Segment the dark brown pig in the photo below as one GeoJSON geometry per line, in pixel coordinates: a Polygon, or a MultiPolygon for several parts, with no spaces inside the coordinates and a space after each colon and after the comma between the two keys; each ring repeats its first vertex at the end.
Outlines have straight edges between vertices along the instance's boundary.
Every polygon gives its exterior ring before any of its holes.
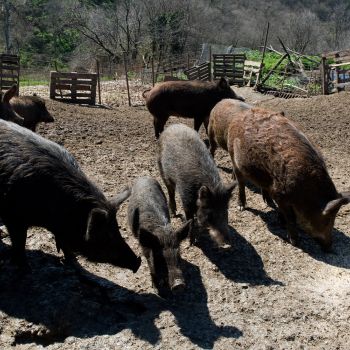
{"type": "MultiPolygon", "coordinates": [[[[176,215],[175,189],[180,195],[180,196],[187,220],[193,219],[195,215],[199,224],[202,227],[208,228],[211,236],[219,246],[224,246],[230,241],[229,237],[228,216],[228,206],[232,191],[237,183],[226,185],[222,182],[217,168],[206,146],[199,136],[193,129],[181,124],[176,124],[167,128],[162,134],[160,138],[160,152],[158,161],[160,172],[169,194],[169,203],[171,214],[176,215]]],[[[190,237],[192,244],[195,238],[192,233],[190,237]]]]}
{"type": "Polygon", "coordinates": [[[7,91],[6,91],[3,96],[0,92],[0,119],[1,119],[9,121],[16,123],[22,126],[24,122],[23,118],[16,113],[11,106],[10,101],[15,95],[17,91],[17,87],[18,86],[14,85],[7,91]]]}
{"type": "Polygon", "coordinates": [[[35,95],[33,96],[23,96],[15,97],[11,98],[10,103],[14,111],[24,119],[23,126],[35,132],[36,131],[36,127],[39,122],[49,123],[54,122],[54,119],[48,111],[45,104],[45,100],[35,95]]]}
{"type": "Polygon", "coordinates": [[[236,95],[224,78],[222,78],[217,82],[191,81],[171,81],[160,83],[153,87],[149,92],[145,91],[143,95],[146,97],[146,105],[149,111],[154,116],[154,127],[156,139],[158,138],[170,116],[176,116],[188,118],[194,118],[194,128],[197,132],[203,122],[207,131],[210,111],[220,100],[227,98],[243,100],[243,98],[236,95]]]}
{"type": "Polygon", "coordinates": [[[298,236],[296,222],[300,223],[304,230],[317,240],[325,250],[330,249],[332,242],[332,231],[336,215],[341,206],[348,203],[350,199],[349,193],[342,194],[338,193],[329,175],[324,161],[319,151],[299,128],[280,113],[273,112],[268,110],[254,108],[243,112],[231,120],[228,133],[228,148],[233,164],[233,169],[239,184],[239,203],[242,208],[246,206],[245,189],[245,180],[250,181],[267,192],[276,203],[287,224],[288,238],[293,245],[297,244],[298,236]]]}
{"type": "Polygon", "coordinates": [[[13,259],[19,266],[26,266],[25,246],[28,227],[36,226],[43,227],[52,232],[55,237],[58,250],[62,250],[67,259],[71,258],[74,252],[80,253],[92,261],[110,263],[136,272],[140,265],[141,260],[132,251],[120,234],[116,217],[116,213],[120,205],[130,194],[130,190],[126,189],[112,200],[107,200],[101,190],[90,181],[82,171],[73,156],[68,153],[64,148],[16,124],[0,120],[0,216],[10,235],[12,246],[13,259]]]}
{"type": "Polygon", "coordinates": [[[165,196],[159,184],[155,179],[148,177],[143,177],[136,180],[132,188],[132,192],[129,200],[128,213],[129,224],[134,234],[138,239],[148,263],[150,270],[153,284],[157,289],[160,295],[166,295],[170,292],[177,292],[181,291],[186,287],[180,266],[181,261],[180,254],[180,244],[182,240],[186,238],[190,229],[191,221],[186,222],[180,229],[174,230],[171,225],[169,212],[165,196]]]}

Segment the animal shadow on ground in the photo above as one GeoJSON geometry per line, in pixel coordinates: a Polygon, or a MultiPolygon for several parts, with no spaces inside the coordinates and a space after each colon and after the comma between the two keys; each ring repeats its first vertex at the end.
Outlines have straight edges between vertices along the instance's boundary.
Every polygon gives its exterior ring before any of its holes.
{"type": "MultiPolygon", "coordinates": [[[[183,335],[187,337],[194,343],[203,347],[212,347],[216,339],[220,336],[238,338],[242,333],[237,328],[229,326],[225,327],[216,326],[210,316],[207,305],[207,294],[201,279],[199,268],[184,261],[185,278],[189,287],[185,294],[165,300],[152,293],[138,294],[101,277],[92,274],[81,267],[72,268],[62,265],[61,260],[57,257],[38,250],[27,251],[28,260],[32,269],[31,273],[20,273],[10,262],[0,263],[0,310],[11,317],[28,321],[15,330],[13,344],[33,343],[47,345],[57,342],[62,342],[69,336],[80,338],[88,338],[98,335],[113,335],[125,329],[130,329],[135,336],[152,344],[159,342],[161,338],[160,330],[154,324],[162,311],[169,310],[175,317],[183,335]]],[[[0,241],[0,254],[3,255],[4,251],[9,247],[0,241]]]]}
{"type": "Polygon", "coordinates": [[[211,239],[208,232],[206,230],[202,230],[197,243],[198,246],[213,264],[215,264],[223,275],[227,278],[235,282],[248,283],[252,285],[282,285],[281,282],[272,279],[265,273],[263,261],[253,246],[233,228],[229,225],[232,245],[229,249],[222,249],[215,247],[215,243],[211,239]]]}
{"type": "MultiPolygon", "coordinates": [[[[335,228],[333,230],[333,242],[332,251],[329,253],[324,252],[316,241],[311,236],[307,234],[299,227],[299,242],[298,247],[315,259],[334,266],[350,269],[350,237],[343,232],[335,228]]],[[[279,216],[277,211],[271,210],[268,212],[263,212],[259,210],[251,208],[245,208],[250,212],[259,217],[266,223],[268,228],[271,233],[287,241],[287,231],[285,226],[280,221],[279,216]]]]}

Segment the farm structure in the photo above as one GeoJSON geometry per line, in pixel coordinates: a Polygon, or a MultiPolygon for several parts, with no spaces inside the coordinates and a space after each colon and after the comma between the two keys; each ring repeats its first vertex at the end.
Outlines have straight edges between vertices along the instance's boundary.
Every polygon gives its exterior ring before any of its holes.
{"type": "MultiPolygon", "coordinates": [[[[0,91],[4,91],[8,90],[11,86],[15,84],[19,87],[20,64],[20,60],[19,56],[15,55],[5,54],[1,54],[0,57],[0,91]]],[[[18,88],[17,93],[18,95],[18,88]]]]}
{"type": "Polygon", "coordinates": [[[59,100],[63,102],[73,103],[77,103],[93,105],[96,103],[96,93],[97,81],[98,77],[97,73],[80,73],[72,72],[68,73],[52,71],[50,75],[50,98],[55,100],[59,100]]]}
{"type": "Polygon", "coordinates": [[[322,55],[322,78],[323,94],[325,94],[342,91],[343,90],[350,86],[350,49],[346,50],[329,52],[322,55]],[[330,61],[333,63],[328,63],[330,61]]]}

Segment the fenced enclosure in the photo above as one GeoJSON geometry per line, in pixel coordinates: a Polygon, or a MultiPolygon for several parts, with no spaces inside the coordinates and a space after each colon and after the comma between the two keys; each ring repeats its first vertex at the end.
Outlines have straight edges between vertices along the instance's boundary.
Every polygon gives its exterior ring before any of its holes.
{"type": "Polygon", "coordinates": [[[18,87],[17,92],[18,95],[19,87],[20,65],[20,60],[19,56],[15,55],[5,54],[1,54],[0,57],[0,91],[5,91],[9,89],[13,84],[17,84],[18,87]]]}
{"type": "Polygon", "coordinates": [[[97,73],[79,73],[73,72],[67,73],[52,71],[50,75],[50,98],[56,100],[64,102],[94,105],[96,102],[96,94],[97,80],[98,76],[97,73]]]}

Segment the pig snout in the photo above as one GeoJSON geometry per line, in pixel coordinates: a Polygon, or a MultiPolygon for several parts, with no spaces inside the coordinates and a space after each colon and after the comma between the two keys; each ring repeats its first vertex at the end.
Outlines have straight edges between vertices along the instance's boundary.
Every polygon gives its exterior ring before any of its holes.
{"type": "Polygon", "coordinates": [[[47,112],[47,113],[44,114],[41,119],[43,122],[50,123],[54,122],[54,119],[51,114],[47,112]]]}
{"type": "Polygon", "coordinates": [[[322,250],[326,253],[331,253],[332,251],[332,238],[331,236],[329,237],[318,237],[314,239],[320,244],[322,250]]]}
{"type": "Polygon", "coordinates": [[[218,228],[210,227],[209,230],[210,235],[214,241],[215,241],[219,248],[228,248],[231,246],[229,236],[229,230],[228,226],[226,227],[222,227],[218,228]]]}
{"type": "Polygon", "coordinates": [[[183,292],[185,290],[186,286],[182,278],[178,278],[174,280],[171,286],[171,290],[173,294],[177,294],[183,292]]]}

